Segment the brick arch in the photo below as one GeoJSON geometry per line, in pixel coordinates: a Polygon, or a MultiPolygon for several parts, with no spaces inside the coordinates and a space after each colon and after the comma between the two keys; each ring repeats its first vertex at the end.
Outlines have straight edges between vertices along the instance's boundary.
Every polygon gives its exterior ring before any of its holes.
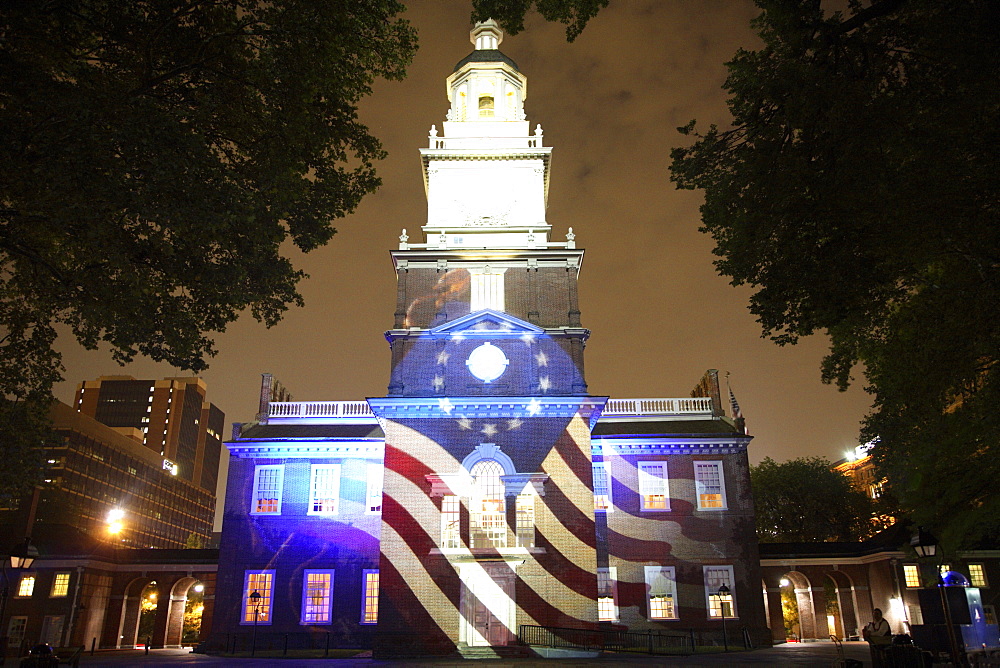
{"type": "MultiPolygon", "coordinates": [[[[842,628],[844,637],[859,635],[862,624],[858,611],[857,590],[853,579],[850,574],[842,570],[837,569],[827,571],[824,575],[834,583],[842,628]]],[[[835,629],[830,629],[831,633],[836,633],[835,629]]]]}

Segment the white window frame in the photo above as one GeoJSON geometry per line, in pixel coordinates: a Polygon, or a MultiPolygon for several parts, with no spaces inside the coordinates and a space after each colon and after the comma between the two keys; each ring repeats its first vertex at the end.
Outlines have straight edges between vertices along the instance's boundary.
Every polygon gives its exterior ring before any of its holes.
{"type": "Polygon", "coordinates": [[[373,625],[378,623],[378,608],[380,584],[379,569],[364,569],[361,592],[361,609],[360,624],[365,625],[373,625]],[[368,617],[368,603],[371,597],[374,599],[374,616],[368,617]],[[369,595],[370,575],[374,575],[375,586],[373,596],[369,595]]]}
{"type": "Polygon", "coordinates": [[[255,466],[252,493],[250,513],[256,515],[280,515],[282,506],[284,471],[284,464],[279,464],[275,465],[272,464],[268,465],[259,465],[255,466]],[[261,492],[260,485],[262,472],[277,471],[277,488],[276,492],[277,498],[276,509],[272,510],[267,509],[263,510],[260,509],[261,492]]]}
{"type": "Polygon", "coordinates": [[[522,548],[535,548],[536,536],[536,512],[535,505],[536,495],[532,493],[524,493],[515,496],[515,536],[517,547],[522,548]]]}
{"type": "Polygon", "coordinates": [[[724,468],[722,460],[695,460],[693,463],[694,468],[695,490],[696,498],[697,502],[696,506],[698,510],[705,511],[723,511],[728,510],[728,506],[724,475],[724,468]],[[699,466],[705,468],[713,466],[717,469],[718,477],[718,493],[721,497],[721,506],[704,506],[702,495],[708,493],[705,483],[700,480],[698,474],[699,466]]]}
{"type": "Polygon", "coordinates": [[[979,588],[988,588],[989,586],[988,580],[986,576],[986,572],[985,565],[981,563],[968,563],[969,579],[971,586],[979,588]],[[979,576],[978,578],[974,576],[972,571],[973,567],[977,567],[979,570],[979,576]],[[977,580],[982,583],[981,584],[977,583],[977,580]]]}
{"type": "Polygon", "coordinates": [[[644,574],[648,619],[658,621],[670,621],[679,619],[679,607],[677,594],[676,569],[672,566],[648,566],[644,567],[644,574]],[[662,592],[656,591],[661,583],[667,583],[662,594],[669,596],[672,615],[666,615],[654,614],[653,607],[653,594],[662,592]]]}
{"type": "Polygon", "coordinates": [[[903,578],[904,584],[907,589],[915,589],[920,588],[920,575],[919,566],[916,564],[903,564],[903,578]],[[914,573],[916,577],[916,584],[910,584],[909,573],[914,573]]]}
{"type": "Polygon", "coordinates": [[[13,648],[20,648],[24,640],[26,633],[28,616],[12,616],[9,621],[6,635],[8,640],[8,647],[13,648]]]}
{"type": "Polygon", "coordinates": [[[274,575],[275,571],[271,569],[263,569],[259,570],[245,570],[240,621],[240,625],[246,626],[263,625],[271,625],[273,618],[274,575]],[[262,603],[256,621],[253,617],[253,606],[250,602],[250,594],[254,591],[258,591],[262,597],[262,603]],[[252,576],[263,576],[267,576],[267,586],[262,588],[258,586],[251,587],[252,576]]]}
{"type": "Polygon", "coordinates": [[[366,472],[366,514],[382,514],[383,490],[384,466],[382,463],[368,462],[366,472]]]}
{"type": "Polygon", "coordinates": [[[50,590],[50,598],[64,598],[68,596],[69,589],[71,578],[71,572],[56,572],[53,576],[52,584],[50,590]],[[60,576],[65,576],[65,591],[62,593],[56,593],[57,589],[57,585],[59,582],[60,576]]]}
{"type": "Polygon", "coordinates": [[[640,504],[640,512],[666,512],[671,510],[669,486],[669,472],[666,460],[637,461],[638,484],[640,504]],[[651,507],[648,497],[664,496],[664,507],[651,507]],[[662,472],[662,477],[651,472],[659,468],[662,472]]]}
{"type": "Polygon", "coordinates": [[[706,612],[709,619],[722,619],[721,613],[713,614],[713,604],[722,605],[717,591],[722,584],[726,584],[730,591],[728,598],[730,613],[726,615],[726,619],[737,619],[739,615],[735,599],[735,589],[734,567],[730,565],[704,565],[703,570],[703,579],[705,587],[706,603],[706,612]],[[720,572],[724,572],[728,575],[723,578],[716,577],[720,572]],[[712,570],[712,578],[708,577],[712,570]]]}
{"type": "Polygon", "coordinates": [[[461,499],[456,495],[443,495],[441,503],[441,548],[446,549],[453,549],[462,547],[461,534],[461,499]]]}
{"type": "Polygon", "coordinates": [[[610,462],[592,462],[592,470],[594,493],[594,508],[596,512],[610,512],[614,509],[612,497],[612,480],[608,469],[610,462]],[[599,486],[598,481],[604,483],[599,486]]]}
{"type": "Polygon", "coordinates": [[[311,464],[309,482],[309,497],[307,509],[307,514],[328,516],[338,514],[340,505],[341,464],[311,464]],[[316,510],[315,505],[321,499],[317,492],[317,481],[324,473],[329,473],[332,483],[330,488],[323,490],[322,498],[333,500],[333,509],[316,510]]]}
{"type": "Polygon", "coordinates": [[[333,594],[335,578],[333,569],[305,569],[303,573],[300,624],[312,626],[331,625],[333,618],[333,594]],[[326,602],[323,618],[312,619],[309,617],[318,613],[309,609],[313,602],[310,596],[310,575],[329,576],[323,596],[326,602]]]}
{"type": "Polygon", "coordinates": [[[598,622],[619,622],[618,590],[617,585],[618,581],[617,572],[617,567],[597,568],[598,576],[598,622]],[[600,586],[600,579],[601,574],[606,574],[610,596],[605,595],[600,586]],[[604,610],[608,607],[608,600],[610,600],[610,609],[609,614],[604,614],[604,610]]]}

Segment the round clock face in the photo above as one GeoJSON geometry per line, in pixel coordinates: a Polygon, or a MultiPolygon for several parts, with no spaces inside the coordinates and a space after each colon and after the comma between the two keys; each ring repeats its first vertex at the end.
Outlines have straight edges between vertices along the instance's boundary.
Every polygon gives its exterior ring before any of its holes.
{"type": "Polygon", "coordinates": [[[466,362],[470,372],[478,379],[486,383],[490,383],[503,375],[509,363],[508,359],[502,350],[487,341],[473,350],[466,362]]]}

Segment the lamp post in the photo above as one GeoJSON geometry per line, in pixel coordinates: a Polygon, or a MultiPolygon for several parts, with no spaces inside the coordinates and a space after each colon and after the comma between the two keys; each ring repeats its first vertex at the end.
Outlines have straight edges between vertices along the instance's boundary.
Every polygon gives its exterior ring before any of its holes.
{"type": "Polygon", "coordinates": [[[8,559],[0,560],[0,568],[3,578],[3,587],[0,591],[0,663],[6,657],[8,646],[8,638],[5,623],[6,605],[9,594],[9,587],[10,583],[7,571],[8,562],[12,569],[29,569],[39,553],[30,541],[30,537],[26,537],[22,545],[12,549],[8,559]]]}
{"type": "Polygon", "coordinates": [[[724,651],[728,652],[728,638],[726,626],[726,613],[724,597],[728,597],[730,593],[730,589],[724,584],[719,587],[718,592],[720,607],[720,612],[722,617],[722,621],[724,638],[724,651]]]}
{"type": "MultiPolygon", "coordinates": [[[[941,572],[940,563],[935,566],[937,584],[944,616],[947,636],[952,664],[956,666],[961,665],[951,614],[950,607],[944,587],[944,583],[941,572]]],[[[910,544],[920,559],[931,559],[937,555],[938,540],[921,526],[911,539],[910,544]]]]}
{"type": "Polygon", "coordinates": [[[252,603],[254,612],[254,623],[252,635],[251,657],[255,657],[256,635],[259,615],[260,603],[262,596],[259,592],[255,590],[249,595],[249,599],[252,603]]]}

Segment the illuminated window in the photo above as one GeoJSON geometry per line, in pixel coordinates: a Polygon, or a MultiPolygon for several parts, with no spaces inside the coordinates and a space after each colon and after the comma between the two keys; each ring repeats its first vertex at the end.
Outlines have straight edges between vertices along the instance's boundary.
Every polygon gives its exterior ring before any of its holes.
{"type": "Polygon", "coordinates": [[[17,592],[17,596],[22,597],[28,597],[32,596],[36,578],[35,574],[26,574],[21,577],[17,592]]]}
{"type": "Polygon", "coordinates": [[[379,576],[379,570],[364,570],[364,585],[361,624],[375,624],[378,620],[379,576]]]}
{"type": "Polygon", "coordinates": [[[368,463],[367,468],[367,482],[366,497],[367,513],[374,514],[381,513],[382,507],[383,485],[383,465],[378,463],[368,463]]]}
{"type": "Polygon", "coordinates": [[[610,622],[618,621],[617,590],[617,567],[597,568],[598,584],[598,617],[599,621],[610,622]]]}
{"type": "Polygon", "coordinates": [[[273,584],[274,570],[264,570],[262,571],[246,571],[243,595],[243,612],[241,624],[245,625],[262,624],[271,624],[271,612],[273,596],[273,584]],[[255,591],[259,596],[256,600],[252,596],[255,591]]]}
{"type": "Polygon", "coordinates": [[[310,499],[307,514],[314,515],[318,514],[327,515],[337,513],[338,507],[340,480],[340,464],[313,464],[310,468],[310,499]]]}
{"type": "Polygon", "coordinates": [[[259,465],[255,467],[253,506],[251,510],[252,514],[280,514],[284,465],[259,465]]]}
{"type": "Polygon", "coordinates": [[[919,568],[917,565],[909,564],[904,564],[903,569],[905,585],[908,588],[919,588],[920,586],[919,568]]]}
{"type": "Polygon", "coordinates": [[[988,587],[988,584],[985,575],[984,566],[981,564],[969,564],[968,566],[970,582],[972,586],[981,588],[988,587]]]}
{"type": "Polygon", "coordinates": [[[698,510],[723,510],[727,509],[722,465],[722,461],[694,461],[695,482],[698,510]]]}
{"type": "Polygon", "coordinates": [[[735,608],[733,566],[704,566],[704,572],[706,595],[710,617],[721,618],[724,611],[727,618],[734,617],[738,614],[735,608]],[[723,585],[729,588],[730,593],[722,596],[718,594],[719,588],[723,585]]]}
{"type": "Polygon", "coordinates": [[[516,497],[516,524],[518,547],[529,548],[535,546],[535,494],[521,494],[516,497]]]}
{"type": "Polygon", "coordinates": [[[474,312],[483,309],[490,309],[504,312],[505,300],[504,268],[486,267],[483,268],[472,268],[468,270],[470,277],[470,311],[474,312]]]}
{"type": "Polygon", "coordinates": [[[949,564],[941,564],[939,572],[941,577],[943,578],[946,574],[947,572],[951,570],[951,565],[949,564]]]}
{"type": "Polygon", "coordinates": [[[638,462],[639,492],[641,499],[641,510],[670,510],[669,499],[667,469],[666,462],[638,462]]]}
{"type": "Polygon", "coordinates": [[[452,495],[444,495],[442,499],[441,526],[441,548],[457,548],[461,547],[460,521],[460,501],[458,496],[452,495]]]}
{"type": "Polygon", "coordinates": [[[494,117],[494,100],[493,96],[487,95],[481,95],[479,98],[479,113],[480,117],[494,117]]]}
{"type": "Polygon", "coordinates": [[[593,481],[595,510],[606,511],[611,510],[611,492],[610,481],[605,462],[594,462],[592,466],[593,468],[593,481]]]}
{"type": "Polygon", "coordinates": [[[67,572],[55,573],[50,594],[51,597],[64,597],[68,595],[70,576],[71,574],[67,572]]]}
{"type": "Polygon", "coordinates": [[[319,625],[330,624],[332,616],[331,610],[334,570],[305,570],[303,577],[303,589],[301,623],[319,625]]]}
{"type": "Polygon", "coordinates": [[[645,566],[644,571],[649,615],[649,619],[678,619],[676,601],[676,580],[674,567],[650,566],[645,566]]]}
{"type": "Polygon", "coordinates": [[[994,605],[990,604],[984,604],[983,607],[986,624],[993,625],[997,625],[997,618],[994,605]]]}
{"type": "Polygon", "coordinates": [[[15,616],[10,619],[7,634],[8,646],[15,648],[20,647],[24,639],[27,622],[27,617],[23,616],[15,616]]]}
{"type": "Polygon", "coordinates": [[[474,481],[470,512],[471,543],[473,548],[501,548],[507,545],[507,530],[504,485],[501,478],[504,472],[499,463],[491,459],[478,461],[472,468],[471,473],[474,481]]]}

